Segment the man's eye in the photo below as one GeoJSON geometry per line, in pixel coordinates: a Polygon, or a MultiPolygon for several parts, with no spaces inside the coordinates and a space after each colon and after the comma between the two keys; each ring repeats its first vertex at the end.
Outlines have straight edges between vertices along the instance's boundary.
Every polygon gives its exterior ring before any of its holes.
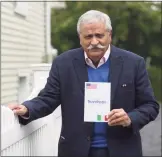
{"type": "Polygon", "coordinates": [[[99,38],[103,38],[104,36],[104,34],[96,34],[96,37],[99,38]]]}
{"type": "MultiPolygon", "coordinates": [[[[104,36],[104,34],[95,34],[94,36],[97,38],[103,38],[104,36]]],[[[93,38],[93,35],[89,35],[85,36],[85,39],[89,39],[93,38]]]]}
{"type": "Polygon", "coordinates": [[[85,36],[86,39],[90,39],[94,36],[90,35],[89,36],[85,36]]]}

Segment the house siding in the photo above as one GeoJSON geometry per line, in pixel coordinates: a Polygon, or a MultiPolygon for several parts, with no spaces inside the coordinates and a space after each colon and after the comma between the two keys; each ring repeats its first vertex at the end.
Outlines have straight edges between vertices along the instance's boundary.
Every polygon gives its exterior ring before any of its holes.
{"type": "Polygon", "coordinates": [[[44,2],[28,2],[28,13],[26,17],[22,16],[18,14],[13,10],[15,10],[16,2],[1,2],[1,104],[17,103],[18,101],[19,76],[19,70],[28,69],[29,65],[34,63],[34,64],[42,62],[42,57],[45,53],[45,17],[46,19],[45,13],[44,2]]]}

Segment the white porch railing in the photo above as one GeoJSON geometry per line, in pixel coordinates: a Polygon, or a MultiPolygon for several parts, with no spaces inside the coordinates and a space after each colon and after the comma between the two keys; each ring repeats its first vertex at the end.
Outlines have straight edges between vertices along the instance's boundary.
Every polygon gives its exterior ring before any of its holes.
{"type": "Polygon", "coordinates": [[[1,122],[2,120],[1,127],[2,128],[1,135],[1,155],[4,156],[57,156],[57,146],[59,134],[60,133],[61,123],[60,108],[59,108],[52,114],[48,116],[34,121],[25,126],[20,125],[17,118],[9,108],[1,106],[1,122]]]}
{"type": "MultiPolygon", "coordinates": [[[[1,156],[57,156],[58,142],[61,126],[61,113],[60,106],[51,114],[50,115],[43,118],[41,118],[30,123],[24,126],[19,124],[18,119],[10,109],[4,106],[1,106],[1,156]]],[[[28,97],[31,98],[38,94],[38,93],[40,89],[36,88],[34,88],[32,93],[33,94],[28,97]]],[[[44,84],[45,84],[45,79],[40,78],[39,83],[44,84]]],[[[44,74],[44,71],[42,71],[42,74],[44,74]]]]}

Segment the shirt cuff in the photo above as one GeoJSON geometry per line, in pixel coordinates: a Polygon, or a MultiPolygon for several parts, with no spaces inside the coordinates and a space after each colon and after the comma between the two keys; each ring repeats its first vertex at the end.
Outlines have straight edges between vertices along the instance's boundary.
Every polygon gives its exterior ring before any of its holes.
{"type": "Polygon", "coordinates": [[[20,116],[24,119],[29,119],[31,117],[24,116],[20,116]]]}

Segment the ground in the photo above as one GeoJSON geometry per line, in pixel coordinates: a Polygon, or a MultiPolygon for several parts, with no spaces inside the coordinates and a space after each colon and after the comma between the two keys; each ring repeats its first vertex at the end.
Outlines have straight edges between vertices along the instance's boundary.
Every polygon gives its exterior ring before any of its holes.
{"type": "Polygon", "coordinates": [[[155,121],[152,122],[145,126],[141,131],[142,140],[143,150],[143,155],[146,156],[160,156],[162,155],[161,152],[161,141],[162,137],[161,132],[161,109],[160,112],[158,116],[155,121]]]}

